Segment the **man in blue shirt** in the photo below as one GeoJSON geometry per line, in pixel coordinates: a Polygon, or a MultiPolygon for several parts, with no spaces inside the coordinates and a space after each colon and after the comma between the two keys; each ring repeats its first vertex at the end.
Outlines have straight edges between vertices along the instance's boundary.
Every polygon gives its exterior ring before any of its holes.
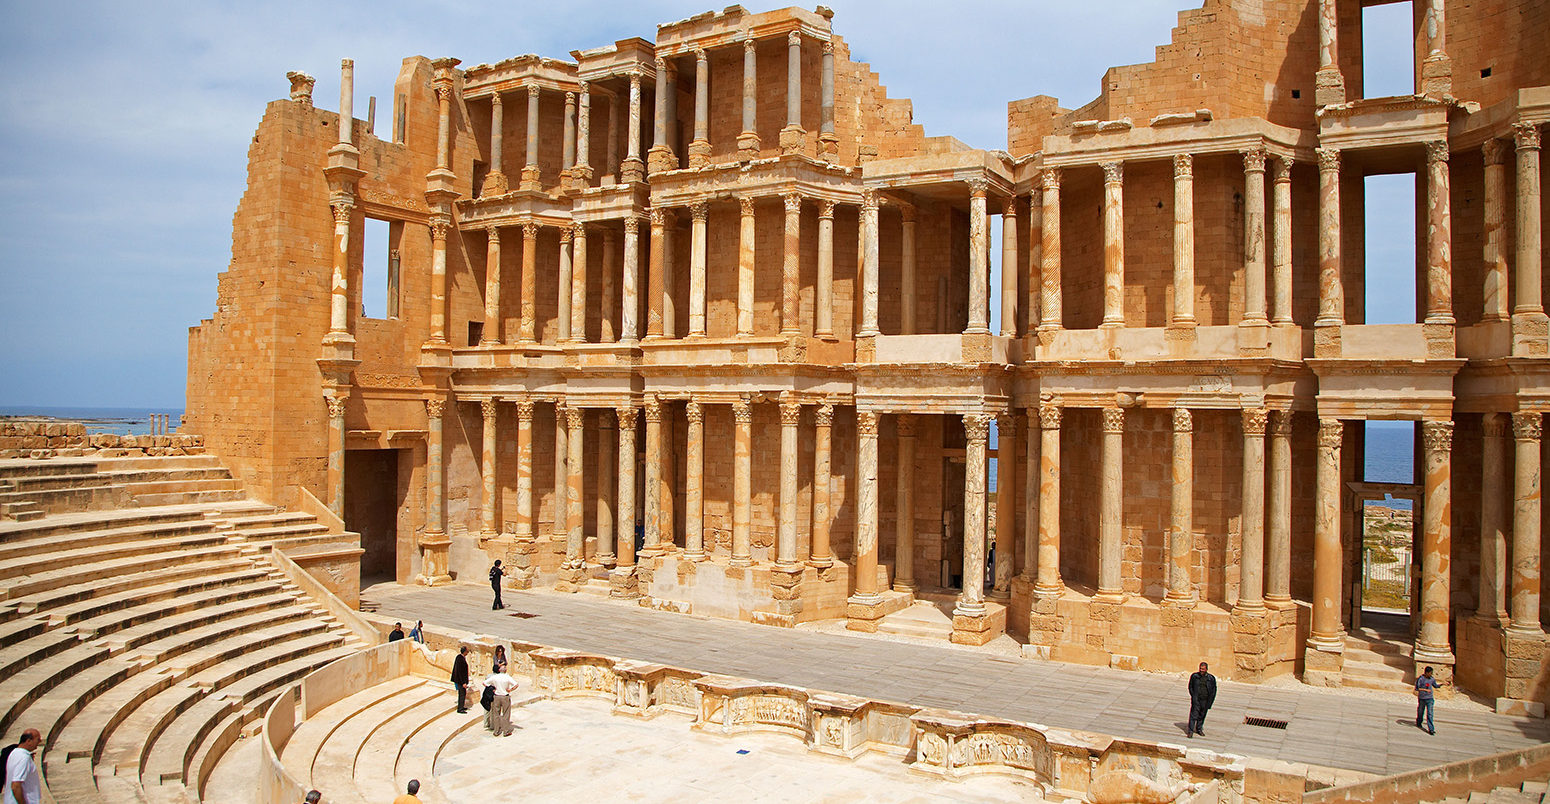
{"type": "Polygon", "coordinates": [[[1418,703],[1416,722],[1417,728],[1423,728],[1423,715],[1425,720],[1425,728],[1429,734],[1435,734],[1433,719],[1434,691],[1438,686],[1433,667],[1427,666],[1420,677],[1416,680],[1415,687],[1418,703]]]}

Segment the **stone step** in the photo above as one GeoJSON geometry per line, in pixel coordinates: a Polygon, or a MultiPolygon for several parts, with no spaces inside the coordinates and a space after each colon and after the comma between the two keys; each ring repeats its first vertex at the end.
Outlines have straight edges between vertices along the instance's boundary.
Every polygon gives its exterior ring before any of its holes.
{"type": "Polygon", "coordinates": [[[187,550],[224,545],[229,540],[226,534],[212,531],[206,523],[172,526],[173,533],[165,535],[155,532],[137,532],[123,535],[134,539],[103,544],[90,544],[40,555],[25,555],[16,559],[0,559],[0,581],[31,577],[61,566],[69,566],[89,560],[100,562],[160,554],[176,553],[187,550]],[[175,533],[185,529],[186,533],[175,533]]]}
{"type": "Polygon", "coordinates": [[[0,504],[23,502],[33,503],[49,514],[94,510],[119,509],[132,506],[133,500],[127,490],[118,485],[98,485],[77,488],[7,492],[0,492],[0,504]]]}
{"type": "Polygon", "coordinates": [[[368,800],[362,795],[355,781],[357,774],[357,760],[366,741],[382,726],[404,710],[425,701],[438,697],[439,690],[428,688],[422,682],[358,711],[339,723],[322,746],[311,768],[312,786],[344,794],[335,796],[339,801],[367,804],[368,800]]]}
{"type": "Polygon", "coordinates": [[[315,516],[303,512],[273,511],[267,513],[227,517],[221,520],[235,529],[278,527],[300,524],[309,524],[318,522],[315,516]]]}
{"type": "Polygon", "coordinates": [[[207,561],[194,561],[190,563],[156,568],[146,571],[119,575],[90,584],[68,585],[45,592],[20,597],[7,602],[1,610],[0,622],[36,615],[48,615],[57,609],[79,603],[154,586],[161,582],[174,582],[206,574],[216,574],[240,568],[250,568],[252,564],[235,555],[230,555],[207,561]]]}
{"type": "Polygon", "coordinates": [[[1381,652],[1372,650],[1367,647],[1348,644],[1344,653],[1346,663],[1354,661],[1369,664],[1408,668],[1414,666],[1408,645],[1403,651],[1392,651],[1386,650],[1381,652]]]}
{"type": "Polygon", "coordinates": [[[188,503],[233,501],[246,499],[243,491],[235,489],[211,489],[207,490],[181,491],[139,494],[134,496],[135,503],[142,506],[165,505],[188,503]]]}
{"type": "Polygon", "coordinates": [[[0,544],[8,544],[15,540],[51,536],[63,538],[75,533],[151,524],[202,520],[206,514],[206,509],[189,506],[170,506],[155,508],[131,508],[123,510],[91,511],[50,515],[43,521],[25,524],[15,523],[0,523],[0,544]]]}
{"type": "Polygon", "coordinates": [[[58,534],[17,539],[6,544],[0,552],[0,577],[4,577],[5,567],[19,565],[19,559],[40,556],[45,559],[52,555],[56,555],[66,548],[76,551],[92,550],[101,551],[114,545],[127,542],[214,534],[216,525],[202,518],[160,523],[142,524],[101,530],[79,531],[62,538],[58,534]]]}
{"type": "MultiPolygon", "coordinates": [[[[455,713],[454,698],[455,694],[448,684],[427,685],[435,693],[411,707],[403,710],[380,727],[363,746],[356,764],[354,789],[370,802],[390,801],[406,789],[407,780],[400,784],[395,777],[395,769],[400,755],[409,737],[428,721],[444,713],[455,713]]],[[[433,786],[430,779],[420,778],[425,787],[433,786]]],[[[422,801],[431,801],[431,797],[421,794],[422,801]]]]}
{"type": "MultiPolygon", "coordinates": [[[[428,720],[407,737],[397,759],[393,775],[395,788],[402,791],[410,779],[430,780],[435,776],[435,762],[448,743],[468,730],[481,728],[485,712],[477,704],[471,707],[466,714],[457,714],[451,703],[453,695],[448,684],[443,698],[450,704],[435,717],[428,720]]],[[[422,788],[421,799],[427,804],[447,804],[446,798],[437,791],[422,788]]]]}
{"type": "Polygon", "coordinates": [[[61,459],[40,460],[28,459],[0,459],[0,479],[10,479],[43,475],[88,474],[98,471],[100,462],[95,460],[61,459]]]}
{"type": "Polygon", "coordinates": [[[301,542],[323,535],[330,535],[328,527],[318,523],[314,517],[310,523],[301,522],[267,527],[256,527],[238,528],[231,531],[233,535],[239,535],[248,541],[259,542],[277,542],[290,543],[294,541],[301,542]]]}
{"type": "Polygon", "coordinates": [[[218,465],[210,466],[123,468],[112,469],[102,468],[99,473],[117,482],[129,484],[134,483],[192,481],[201,480],[232,480],[231,475],[225,468],[218,465]]]}
{"type": "Polygon", "coordinates": [[[942,612],[937,605],[927,601],[918,601],[904,609],[881,619],[878,624],[878,631],[888,633],[934,639],[949,640],[952,630],[952,617],[942,612]]]}
{"type": "Polygon", "coordinates": [[[220,469],[225,467],[216,456],[207,454],[191,455],[149,456],[129,456],[105,458],[97,458],[94,464],[102,471],[123,471],[151,469],[211,468],[220,469]]]}
{"type": "Polygon", "coordinates": [[[114,482],[113,478],[99,472],[92,473],[44,474],[7,478],[8,490],[14,492],[33,492],[83,488],[108,485],[114,482]]]}
{"type": "Polygon", "coordinates": [[[374,685],[350,695],[313,714],[299,725],[286,743],[280,755],[281,763],[306,787],[314,787],[312,770],[320,753],[338,728],[351,718],[392,697],[403,691],[422,686],[424,680],[409,676],[374,685]]]}
{"type": "Polygon", "coordinates": [[[12,502],[0,504],[0,518],[17,522],[29,522],[39,520],[46,516],[46,512],[38,504],[31,502],[12,502]]]}
{"type": "Polygon", "coordinates": [[[172,493],[189,493],[213,490],[240,490],[241,486],[238,481],[229,477],[208,477],[206,478],[184,479],[158,478],[135,481],[114,481],[128,489],[138,499],[152,495],[172,493]]]}

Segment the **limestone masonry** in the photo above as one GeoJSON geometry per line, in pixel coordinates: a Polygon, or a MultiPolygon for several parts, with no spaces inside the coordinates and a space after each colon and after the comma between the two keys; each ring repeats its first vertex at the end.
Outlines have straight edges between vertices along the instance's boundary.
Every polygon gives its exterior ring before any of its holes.
{"type": "Polygon", "coordinates": [[[1187,12],[1153,62],[1108,70],[1097,98],[1074,111],[1043,95],[1009,102],[1006,151],[929,136],[835,32],[828,8],[709,12],[560,60],[529,55],[468,67],[453,58],[403,60],[381,139],[353,116],[352,61],[344,60],[339,114],[314,106],[311,76],[292,72],[290,97],[269,103],[249,150],[249,175],[213,317],[190,329],[187,432],[198,433],[250,494],[279,506],[316,494],[361,541],[330,555],[326,581],[353,599],[360,580],[481,581],[493,558],[507,561],[512,586],[591,590],[655,607],[785,626],[834,617],[871,632],[917,600],[951,602],[950,639],[976,645],[1010,635],[1034,657],[1174,672],[1208,661],[1226,678],[1402,688],[1421,665],[1512,712],[1541,712],[1550,695],[1542,620],[1542,413],[1550,407],[1550,321],[1545,312],[1541,137],[1550,115],[1550,3],[1414,0],[1414,95],[1363,96],[1362,7],[1372,0],[1211,0],[1187,12]],[[1365,264],[1364,177],[1412,174],[1416,189],[1415,269],[1365,264]],[[1365,582],[1380,564],[1364,546],[1363,504],[1389,494],[1416,504],[1409,540],[1384,546],[1410,610],[1364,611],[1365,582]],[[1415,484],[1366,481],[1364,420],[1416,421],[1415,484]],[[1368,279],[1414,282],[1415,324],[1365,324],[1368,279]],[[386,309],[362,311],[365,284],[386,283],[386,309]],[[1000,225],[1000,260],[990,260],[991,226],[1000,225]]]}

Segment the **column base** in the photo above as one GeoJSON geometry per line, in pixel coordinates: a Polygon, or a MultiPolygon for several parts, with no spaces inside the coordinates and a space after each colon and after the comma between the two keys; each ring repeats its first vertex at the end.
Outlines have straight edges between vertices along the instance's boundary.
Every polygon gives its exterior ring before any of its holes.
{"type": "Polygon", "coordinates": [[[729,561],[729,566],[735,568],[747,568],[753,566],[753,561],[751,557],[732,557],[729,561]]]}
{"type": "Polygon", "coordinates": [[[1453,652],[1446,647],[1426,646],[1416,644],[1413,653],[1415,675],[1418,679],[1426,667],[1432,667],[1439,685],[1434,696],[1440,699],[1452,698],[1456,689],[1454,682],[1454,672],[1455,658],[1453,652]]]}
{"type": "Polygon", "coordinates": [[[918,585],[912,580],[896,579],[892,586],[893,591],[903,593],[913,594],[918,589],[918,585]]]}
{"type": "Polygon", "coordinates": [[[609,597],[617,599],[635,599],[640,597],[637,579],[635,573],[635,567],[631,565],[626,567],[617,567],[609,573],[609,597]]]}
{"type": "Polygon", "coordinates": [[[507,194],[509,190],[509,181],[503,172],[493,171],[487,174],[481,188],[480,197],[489,197],[507,194]]]}
{"type": "Polygon", "coordinates": [[[1544,356],[1550,353],[1550,318],[1543,312],[1513,313],[1511,320],[1511,325],[1513,342],[1512,353],[1514,357],[1529,356],[1544,356]]]}
{"type": "Polygon", "coordinates": [[[822,132],[819,136],[819,153],[821,158],[832,161],[832,158],[838,156],[839,137],[833,132],[822,132]]]}
{"type": "Polygon", "coordinates": [[[579,592],[587,583],[589,579],[584,567],[566,567],[561,569],[554,588],[558,591],[572,593],[579,592]]]}
{"type": "Polygon", "coordinates": [[[621,183],[627,184],[645,182],[647,172],[645,163],[638,158],[627,158],[621,163],[619,179],[621,183]]]}
{"type": "Polygon", "coordinates": [[[710,165],[712,148],[709,142],[705,140],[693,140],[688,147],[688,169],[699,169],[710,165]]]}
{"type": "Polygon", "coordinates": [[[771,595],[776,604],[777,612],[783,623],[787,622],[794,625],[803,607],[802,594],[802,579],[805,568],[798,564],[784,566],[777,566],[770,571],[771,595]]]}
{"type": "Polygon", "coordinates": [[[1342,634],[1336,637],[1325,637],[1315,636],[1308,639],[1304,656],[1304,666],[1303,683],[1315,686],[1338,687],[1343,684],[1344,636],[1342,634]]]}
{"type": "Polygon", "coordinates": [[[1319,69],[1315,75],[1315,106],[1323,106],[1338,105],[1346,102],[1346,95],[1343,78],[1338,68],[1332,66],[1319,69]]]}
{"type": "Polygon", "coordinates": [[[1193,595],[1173,596],[1170,594],[1162,599],[1162,606],[1166,608],[1183,609],[1192,609],[1196,607],[1198,603],[1197,599],[1193,595]]]}
{"type": "Polygon", "coordinates": [[[1096,593],[1091,598],[1094,603],[1104,604],[1119,605],[1124,603],[1128,599],[1128,595],[1122,591],[1107,591],[1101,590],[1096,593]]]}
{"type": "Polygon", "coordinates": [[[909,606],[913,601],[913,594],[879,593],[866,594],[858,593],[853,594],[846,600],[846,629],[861,632],[877,632],[878,622],[884,617],[909,606]]]}
{"type": "Polygon", "coordinates": [[[1505,663],[1504,689],[1506,698],[1527,701],[1536,697],[1535,684],[1542,670],[1542,664],[1546,657],[1547,637],[1541,632],[1526,633],[1509,629],[1504,631],[1503,648],[1505,663]]]}
{"type": "Polygon", "coordinates": [[[521,172],[519,188],[522,191],[542,191],[540,169],[535,165],[524,166],[521,172]]]}
{"type": "Polygon", "coordinates": [[[678,169],[678,162],[676,156],[668,147],[659,145],[649,149],[647,155],[647,171],[649,175],[656,175],[678,169]]]}
{"type": "Polygon", "coordinates": [[[1232,646],[1234,657],[1234,666],[1231,677],[1235,680],[1257,683],[1262,681],[1272,643],[1269,613],[1262,605],[1236,607],[1231,614],[1232,646]]]}
{"type": "Polygon", "coordinates": [[[1007,603],[1011,598],[1010,588],[1004,589],[993,588],[987,595],[987,599],[991,601],[1003,604],[1007,603]]]}
{"type": "Polygon", "coordinates": [[[737,139],[738,157],[740,161],[746,162],[757,158],[762,146],[761,139],[757,133],[749,131],[745,131],[740,133],[737,139]]]}
{"type": "Polygon", "coordinates": [[[835,564],[833,556],[826,556],[824,557],[815,557],[810,559],[806,562],[808,566],[820,569],[827,569],[835,564]]]}
{"type": "Polygon", "coordinates": [[[569,169],[566,174],[566,185],[567,189],[580,190],[589,186],[593,177],[593,169],[589,166],[576,165],[569,169]]]}
{"type": "Polygon", "coordinates": [[[1266,596],[1264,603],[1267,608],[1273,610],[1285,610],[1295,608],[1297,604],[1289,597],[1266,596]]]}
{"type": "Polygon", "coordinates": [[[788,125],[781,130],[779,136],[779,143],[782,156],[805,153],[807,136],[805,129],[797,125],[788,125]]]}
{"type": "Polygon", "coordinates": [[[955,609],[953,616],[953,629],[950,636],[950,641],[956,644],[983,645],[1005,634],[1006,626],[1006,607],[992,604],[985,606],[983,611],[975,613],[955,609]]]}

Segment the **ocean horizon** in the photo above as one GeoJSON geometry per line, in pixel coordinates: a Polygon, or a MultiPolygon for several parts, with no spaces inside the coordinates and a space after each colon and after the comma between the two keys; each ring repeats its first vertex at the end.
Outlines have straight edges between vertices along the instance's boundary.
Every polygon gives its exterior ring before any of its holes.
{"type": "Polygon", "coordinates": [[[176,430],[180,419],[184,412],[184,408],[151,407],[29,406],[19,405],[15,406],[0,406],[0,418],[11,417],[32,417],[85,422],[88,433],[107,433],[119,435],[143,435],[151,433],[151,418],[153,414],[163,414],[169,416],[169,430],[176,430]]]}

